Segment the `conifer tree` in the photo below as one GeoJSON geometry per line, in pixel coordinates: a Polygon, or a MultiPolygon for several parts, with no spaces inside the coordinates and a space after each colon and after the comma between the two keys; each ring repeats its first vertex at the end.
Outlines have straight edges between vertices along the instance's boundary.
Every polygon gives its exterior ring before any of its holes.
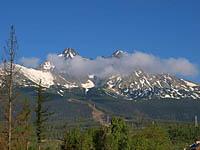
{"type": "Polygon", "coordinates": [[[48,107],[44,107],[46,106],[44,105],[46,100],[46,98],[44,94],[44,89],[41,84],[42,83],[41,79],[37,87],[37,95],[36,108],[35,113],[36,111],[36,122],[35,120],[36,126],[36,134],[37,140],[38,150],[40,150],[41,145],[42,141],[46,138],[45,137],[46,124],[49,118],[49,116],[53,113],[49,113],[49,111],[48,107]]]}
{"type": "Polygon", "coordinates": [[[15,140],[15,145],[16,149],[27,150],[28,150],[31,134],[31,127],[30,123],[31,115],[31,110],[29,101],[27,98],[22,102],[21,109],[18,114],[16,118],[16,123],[14,135],[16,137],[15,140]]]}

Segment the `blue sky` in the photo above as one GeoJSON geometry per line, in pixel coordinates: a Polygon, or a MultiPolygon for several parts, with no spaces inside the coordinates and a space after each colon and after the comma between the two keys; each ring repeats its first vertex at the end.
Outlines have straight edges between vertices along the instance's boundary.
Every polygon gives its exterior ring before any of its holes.
{"type": "MultiPolygon", "coordinates": [[[[82,56],[94,58],[99,55],[110,55],[115,49],[123,49],[132,52],[138,50],[158,56],[162,58],[177,57],[184,57],[188,59],[192,62],[200,66],[200,17],[200,1],[196,0],[110,0],[36,0],[32,1],[24,0],[1,0],[0,5],[0,47],[3,47],[8,36],[9,26],[13,23],[16,28],[19,46],[18,57],[39,57],[42,61],[48,53],[56,53],[60,52],[66,47],[74,47],[82,56]]],[[[200,81],[199,75],[193,80],[200,81]]]]}

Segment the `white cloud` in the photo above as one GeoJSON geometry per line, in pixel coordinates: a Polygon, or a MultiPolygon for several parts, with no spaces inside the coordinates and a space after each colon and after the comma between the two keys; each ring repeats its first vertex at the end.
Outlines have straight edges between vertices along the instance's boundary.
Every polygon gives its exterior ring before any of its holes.
{"type": "Polygon", "coordinates": [[[74,77],[84,77],[90,74],[93,74],[101,78],[117,74],[126,75],[127,75],[133,72],[134,70],[141,69],[147,72],[152,73],[167,73],[186,76],[194,76],[198,74],[198,70],[196,66],[188,60],[184,58],[173,58],[163,59],[154,55],[138,51],[133,52],[135,53],[125,55],[121,58],[120,59],[112,57],[107,58],[99,57],[93,60],[86,59],[79,56],[76,56],[72,59],[64,60],[66,59],[59,57],[55,54],[49,54],[48,56],[48,60],[49,60],[56,66],[57,70],[58,71],[63,73],[67,75],[70,75],[74,77]]]}
{"type": "Polygon", "coordinates": [[[23,57],[19,59],[19,63],[27,67],[36,68],[39,64],[39,58],[33,57],[28,58],[24,57],[23,57]]]}

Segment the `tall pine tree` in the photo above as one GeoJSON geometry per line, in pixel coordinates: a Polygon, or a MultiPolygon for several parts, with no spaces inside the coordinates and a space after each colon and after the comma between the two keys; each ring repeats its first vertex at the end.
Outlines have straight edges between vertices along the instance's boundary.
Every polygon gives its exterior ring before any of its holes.
{"type": "Polygon", "coordinates": [[[45,106],[46,97],[44,91],[44,89],[41,84],[42,83],[41,79],[37,87],[37,95],[36,108],[35,113],[36,111],[36,122],[35,120],[36,126],[36,132],[37,140],[38,150],[40,150],[42,141],[45,140],[45,136],[46,124],[48,120],[50,115],[52,114],[48,112],[50,111],[49,110],[47,106],[45,106]]]}

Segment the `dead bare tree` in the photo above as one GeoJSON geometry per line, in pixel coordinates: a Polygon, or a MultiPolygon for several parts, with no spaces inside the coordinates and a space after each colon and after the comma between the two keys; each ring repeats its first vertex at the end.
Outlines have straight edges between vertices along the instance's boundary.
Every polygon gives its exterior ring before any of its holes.
{"type": "Polygon", "coordinates": [[[4,94],[5,110],[6,128],[7,140],[7,144],[8,150],[11,150],[12,148],[12,134],[13,116],[13,100],[15,99],[14,88],[14,84],[13,79],[14,81],[14,75],[16,74],[15,70],[15,66],[14,64],[16,51],[18,47],[16,38],[15,29],[13,25],[12,25],[10,29],[10,32],[9,39],[8,39],[6,47],[4,49],[5,55],[3,59],[3,66],[2,85],[4,89],[4,94]]]}

